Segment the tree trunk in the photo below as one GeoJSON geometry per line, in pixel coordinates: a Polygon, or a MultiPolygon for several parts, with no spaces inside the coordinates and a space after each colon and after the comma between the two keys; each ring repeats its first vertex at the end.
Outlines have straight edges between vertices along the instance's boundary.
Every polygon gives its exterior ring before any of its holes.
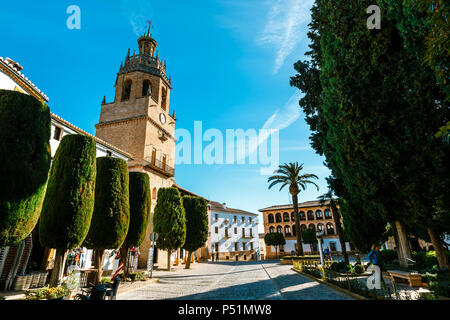
{"type": "Polygon", "coordinates": [[[344,234],[341,222],[341,217],[336,205],[336,204],[332,198],[330,201],[333,218],[336,227],[336,231],[338,235],[341,248],[344,259],[346,265],[349,265],[349,261],[348,254],[347,254],[345,241],[344,234]]]}
{"type": "Polygon", "coordinates": [[[65,250],[60,249],[56,249],[55,260],[54,266],[51,275],[49,283],[50,287],[55,287],[59,286],[63,275],[65,263],[67,254],[66,256],[67,251],[65,250]]]}
{"type": "Polygon", "coordinates": [[[42,271],[43,270],[47,270],[48,268],[48,262],[50,255],[51,249],[49,248],[45,248],[44,255],[41,266],[42,271]]]}
{"type": "Polygon", "coordinates": [[[296,194],[292,195],[293,204],[294,208],[295,224],[297,239],[297,255],[299,256],[303,256],[302,237],[300,229],[300,220],[298,206],[298,196],[299,195],[296,194]]]}
{"type": "MultiPolygon", "coordinates": [[[[120,253],[121,261],[123,264],[123,273],[125,279],[128,275],[128,247],[125,245],[124,244],[121,248],[120,253]]],[[[120,262],[119,265],[120,267],[120,262]]]]}
{"type": "Polygon", "coordinates": [[[276,252],[276,259],[278,259],[278,248],[279,247],[275,246],[276,252]]]}
{"type": "Polygon", "coordinates": [[[189,269],[190,267],[191,260],[192,254],[192,252],[190,251],[188,251],[187,261],[186,262],[185,269],[189,269]]]}
{"type": "Polygon", "coordinates": [[[449,271],[449,264],[448,259],[446,255],[446,251],[442,244],[439,236],[435,230],[431,228],[427,228],[428,233],[430,237],[436,253],[436,257],[438,261],[439,268],[445,268],[449,271]]]}
{"type": "Polygon", "coordinates": [[[395,223],[390,221],[389,224],[391,225],[394,239],[395,245],[395,250],[400,262],[401,255],[399,241],[397,230],[395,223]]]}
{"type": "Polygon", "coordinates": [[[102,277],[102,273],[103,259],[104,249],[96,249],[95,252],[96,252],[95,267],[97,270],[97,272],[95,284],[97,284],[101,283],[102,277]]]}
{"type": "Polygon", "coordinates": [[[410,248],[407,234],[404,229],[399,220],[395,221],[396,230],[398,237],[398,242],[400,256],[399,257],[399,262],[401,266],[406,267],[408,266],[408,259],[412,259],[412,256],[410,248]]]}
{"type": "Polygon", "coordinates": [[[168,271],[171,271],[171,250],[168,249],[167,252],[167,267],[168,271]]]}

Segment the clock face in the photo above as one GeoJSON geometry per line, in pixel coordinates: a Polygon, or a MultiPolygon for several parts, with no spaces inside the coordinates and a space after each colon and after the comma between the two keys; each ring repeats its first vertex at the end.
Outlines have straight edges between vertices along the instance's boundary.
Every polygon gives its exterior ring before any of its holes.
{"type": "Polygon", "coordinates": [[[162,124],[165,124],[166,122],[166,117],[164,113],[161,113],[160,116],[160,120],[162,124]]]}

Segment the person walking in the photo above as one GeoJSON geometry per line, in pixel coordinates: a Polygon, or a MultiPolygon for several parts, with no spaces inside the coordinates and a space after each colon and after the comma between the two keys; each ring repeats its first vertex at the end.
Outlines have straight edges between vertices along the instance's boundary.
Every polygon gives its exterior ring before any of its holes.
{"type": "Polygon", "coordinates": [[[370,262],[374,265],[379,267],[380,271],[380,281],[384,283],[383,275],[382,274],[383,270],[383,266],[382,257],[378,247],[376,244],[372,245],[370,253],[368,254],[368,258],[370,262]]]}
{"type": "Polygon", "coordinates": [[[325,260],[326,259],[330,259],[330,251],[328,247],[327,246],[324,250],[323,254],[324,253],[325,260]]]}

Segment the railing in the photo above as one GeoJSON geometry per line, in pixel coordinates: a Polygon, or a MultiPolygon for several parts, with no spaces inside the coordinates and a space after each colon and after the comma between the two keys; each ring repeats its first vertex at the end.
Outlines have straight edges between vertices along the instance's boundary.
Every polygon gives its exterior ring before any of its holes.
{"type": "Polygon", "coordinates": [[[147,167],[149,167],[167,176],[172,177],[174,176],[174,168],[159,160],[153,157],[149,157],[144,160],[146,168],[147,167]]]}
{"type": "MultiPolygon", "coordinates": [[[[123,68],[131,67],[134,65],[142,65],[146,66],[160,70],[161,74],[165,77],[167,78],[166,73],[166,67],[165,62],[164,64],[162,60],[157,60],[156,57],[152,57],[151,55],[147,54],[136,54],[129,56],[124,65],[123,68]]],[[[171,78],[167,79],[169,82],[170,84],[170,79],[171,78]]]]}
{"type": "Polygon", "coordinates": [[[392,287],[383,281],[381,283],[381,289],[369,289],[367,285],[367,277],[372,274],[366,272],[365,268],[362,265],[362,273],[350,272],[347,270],[344,272],[337,272],[330,269],[333,260],[326,261],[323,267],[318,259],[310,260],[302,260],[293,262],[294,268],[300,272],[305,273],[329,283],[350,291],[359,295],[370,299],[385,300],[407,300],[414,299],[414,294],[405,292],[402,296],[397,293],[398,289],[394,283],[392,287]]]}

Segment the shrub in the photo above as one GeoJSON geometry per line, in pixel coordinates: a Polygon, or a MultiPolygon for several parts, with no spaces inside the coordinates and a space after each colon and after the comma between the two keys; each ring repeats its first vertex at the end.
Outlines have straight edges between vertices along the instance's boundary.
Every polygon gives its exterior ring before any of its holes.
{"type": "Polygon", "coordinates": [[[350,268],[350,273],[353,274],[361,274],[365,272],[364,267],[360,264],[354,264],[356,265],[351,265],[350,268]]]}
{"type": "Polygon", "coordinates": [[[3,192],[0,192],[0,247],[18,244],[29,235],[37,224],[43,203],[51,158],[50,146],[49,144],[51,128],[50,110],[48,106],[31,96],[10,90],[0,90],[0,188],[3,192]]]}
{"type": "Polygon", "coordinates": [[[397,252],[394,250],[380,250],[380,252],[383,264],[384,263],[392,263],[398,260],[397,252]]]}
{"type": "Polygon", "coordinates": [[[110,283],[110,278],[108,277],[102,277],[101,282],[103,284],[110,283]]]}
{"type": "Polygon", "coordinates": [[[71,294],[71,290],[63,286],[55,287],[51,288],[47,286],[47,287],[31,290],[26,290],[25,292],[25,296],[26,300],[33,300],[52,299],[56,299],[65,297],[71,294]]]}
{"type": "Polygon", "coordinates": [[[341,261],[343,262],[334,262],[331,264],[329,269],[336,272],[344,273],[346,270],[346,265],[345,261],[341,261]]]}
{"type": "Polygon", "coordinates": [[[139,271],[140,272],[129,273],[127,276],[130,280],[134,282],[135,281],[144,281],[146,278],[145,272],[139,271]]]}
{"type": "Polygon", "coordinates": [[[438,268],[438,262],[437,260],[435,251],[429,251],[427,252],[414,252],[413,255],[413,260],[416,261],[415,267],[422,273],[426,273],[428,271],[432,271],[434,270],[436,272],[438,268]]]}

